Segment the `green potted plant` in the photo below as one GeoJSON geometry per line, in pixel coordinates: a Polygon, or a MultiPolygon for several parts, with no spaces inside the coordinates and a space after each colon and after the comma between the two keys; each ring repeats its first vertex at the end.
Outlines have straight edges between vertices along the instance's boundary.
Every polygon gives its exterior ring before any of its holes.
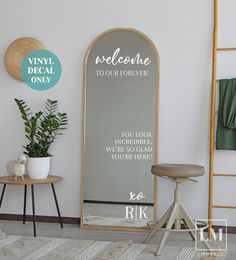
{"type": "Polygon", "coordinates": [[[62,135],[62,131],[66,129],[66,126],[68,122],[66,113],[61,113],[57,111],[58,101],[54,100],[47,99],[45,106],[43,111],[40,111],[34,114],[32,114],[31,110],[26,104],[24,100],[14,99],[19,109],[22,118],[24,122],[25,135],[28,140],[28,144],[25,146],[23,146],[25,149],[24,153],[28,156],[27,160],[26,169],[28,174],[30,178],[35,179],[42,179],[47,178],[50,171],[50,160],[52,155],[49,152],[49,148],[56,138],[62,135]]]}

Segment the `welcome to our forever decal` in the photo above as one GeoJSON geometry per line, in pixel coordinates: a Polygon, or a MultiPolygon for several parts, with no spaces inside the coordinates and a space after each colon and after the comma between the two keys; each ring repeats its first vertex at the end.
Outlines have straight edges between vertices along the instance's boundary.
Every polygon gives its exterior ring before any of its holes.
{"type": "Polygon", "coordinates": [[[139,53],[138,53],[133,56],[124,56],[120,53],[123,51],[119,48],[118,48],[109,56],[97,56],[95,59],[95,63],[96,65],[103,64],[110,65],[115,68],[118,65],[132,65],[136,66],[134,70],[128,69],[113,69],[113,68],[108,70],[102,69],[97,69],[96,72],[96,76],[101,77],[106,76],[104,77],[117,76],[130,76],[134,77],[136,76],[145,77],[149,74],[148,73],[147,69],[137,69],[137,66],[141,66],[146,67],[151,63],[151,59],[148,57],[144,57],[139,53]]]}

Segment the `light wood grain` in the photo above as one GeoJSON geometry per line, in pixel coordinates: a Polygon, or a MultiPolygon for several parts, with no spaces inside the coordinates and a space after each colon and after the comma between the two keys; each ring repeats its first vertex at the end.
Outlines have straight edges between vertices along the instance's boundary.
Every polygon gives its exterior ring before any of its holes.
{"type": "Polygon", "coordinates": [[[218,24],[218,0],[214,0],[214,20],[213,39],[212,60],[212,83],[211,104],[211,109],[210,130],[210,144],[209,165],[209,186],[208,207],[208,217],[209,221],[208,235],[210,238],[211,234],[212,222],[213,190],[213,175],[214,161],[215,131],[215,114],[216,92],[216,78],[217,56],[217,46],[218,24]]]}
{"type": "Polygon", "coordinates": [[[236,174],[220,173],[217,174],[216,172],[214,175],[213,173],[213,176],[224,177],[236,177],[236,174]]]}
{"type": "Polygon", "coordinates": [[[30,185],[47,184],[56,183],[62,181],[63,179],[63,178],[59,176],[49,175],[48,178],[44,179],[31,179],[27,176],[28,175],[24,176],[24,180],[20,179],[22,178],[18,178],[15,182],[14,176],[6,176],[0,177],[0,182],[1,184],[16,185],[30,185]]]}
{"type": "Polygon", "coordinates": [[[232,206],[222,205],[214,205],[211,207],[216,208],[229,209],[236,209],[236,206],[232,206]]]}
{"type": "Polygon", "coordinates": [[[217,48],[217,51],[236,51],[236,47],[229,47],[227,48],[217,48]]]}
{"type": "Polygon", "coordinates": [[[21,69],[21,64],[24,58],[31,52],[38,49],[46,49],[45,45],[43,43],[36,39],[31,37],[21,37],[23,38],[19,38],[10,44],[5,54],[5,65],[6,69],[10,75],[19,80],[22,80],[21,69]]]}

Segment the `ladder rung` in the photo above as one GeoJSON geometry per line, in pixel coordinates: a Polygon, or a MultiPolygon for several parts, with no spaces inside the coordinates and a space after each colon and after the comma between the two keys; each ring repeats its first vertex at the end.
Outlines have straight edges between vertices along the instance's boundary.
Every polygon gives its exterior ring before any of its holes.
{"type": "Polygon", "coordinates": [[[236,47],[230,47],[228,48],[217,48],[217,51],[236,51],[236,47]]]}
{"type": "Polygon", "coordinates": [[[224,177],[236,177],[236,174],[226,174],[220,173],[218,174],[213,174],[213,176],[224,177]]]}
{"type": "Polygon", "coordinates": [[[214,205],[211,207],[215,208],[219,208],[232,209],[236,209],[236,206],[232,206],[218,205],[214,205]]]}

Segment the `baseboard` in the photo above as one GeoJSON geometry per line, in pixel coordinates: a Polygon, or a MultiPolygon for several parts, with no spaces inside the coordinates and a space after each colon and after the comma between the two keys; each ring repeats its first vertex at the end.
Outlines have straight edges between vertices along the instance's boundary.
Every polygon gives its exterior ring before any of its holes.
{"type": "MultiPolygon", "coordinates": [[[[39,215],[35,217],[37,222],[53,223],[57,223],[59,222],[58,217],[54,216],[43,216],[39,215]]],[[[0,220],[20,221],[23,221],[23,216],[19,214],[0,214],[0,220]]],[[[80,218],[68,217],[62,217],[63,223],[68,224],[80,224],[80,218]]],[[[32,221],[32,215],[26,215],[26,221],[32,221]]]]}
{"type": "MultiPolygon", "coordinates": [[[[0,220],[17,221],[23,221],[23,216],[19,214],[0,214],[0,220]]],[[[42,216],[40,215],[35,217],[37,222],[54,223],[58,223],[58,217],[54,216],[42,216]]],[[[80,218],[70,217],[62,217],[63,223],[68,224],[80,224],[80,218]]],[[[230,234],[236,234],[236,227],[232,226],[228,226],[227,229],[227,233],[230,234]]],[[[26,215],[26,221],[32,222],[32,215],[26,215]]],[[[224,233],[225,231],[225,227],[221,226],[213,226],[217,229],[222,228],[223,230],[224,233]]],[[[183,225],[180,227],[184,229],[186,227],[183,225]]],[[[201,227],[203,227],[202,225],[201,227]]]]}

